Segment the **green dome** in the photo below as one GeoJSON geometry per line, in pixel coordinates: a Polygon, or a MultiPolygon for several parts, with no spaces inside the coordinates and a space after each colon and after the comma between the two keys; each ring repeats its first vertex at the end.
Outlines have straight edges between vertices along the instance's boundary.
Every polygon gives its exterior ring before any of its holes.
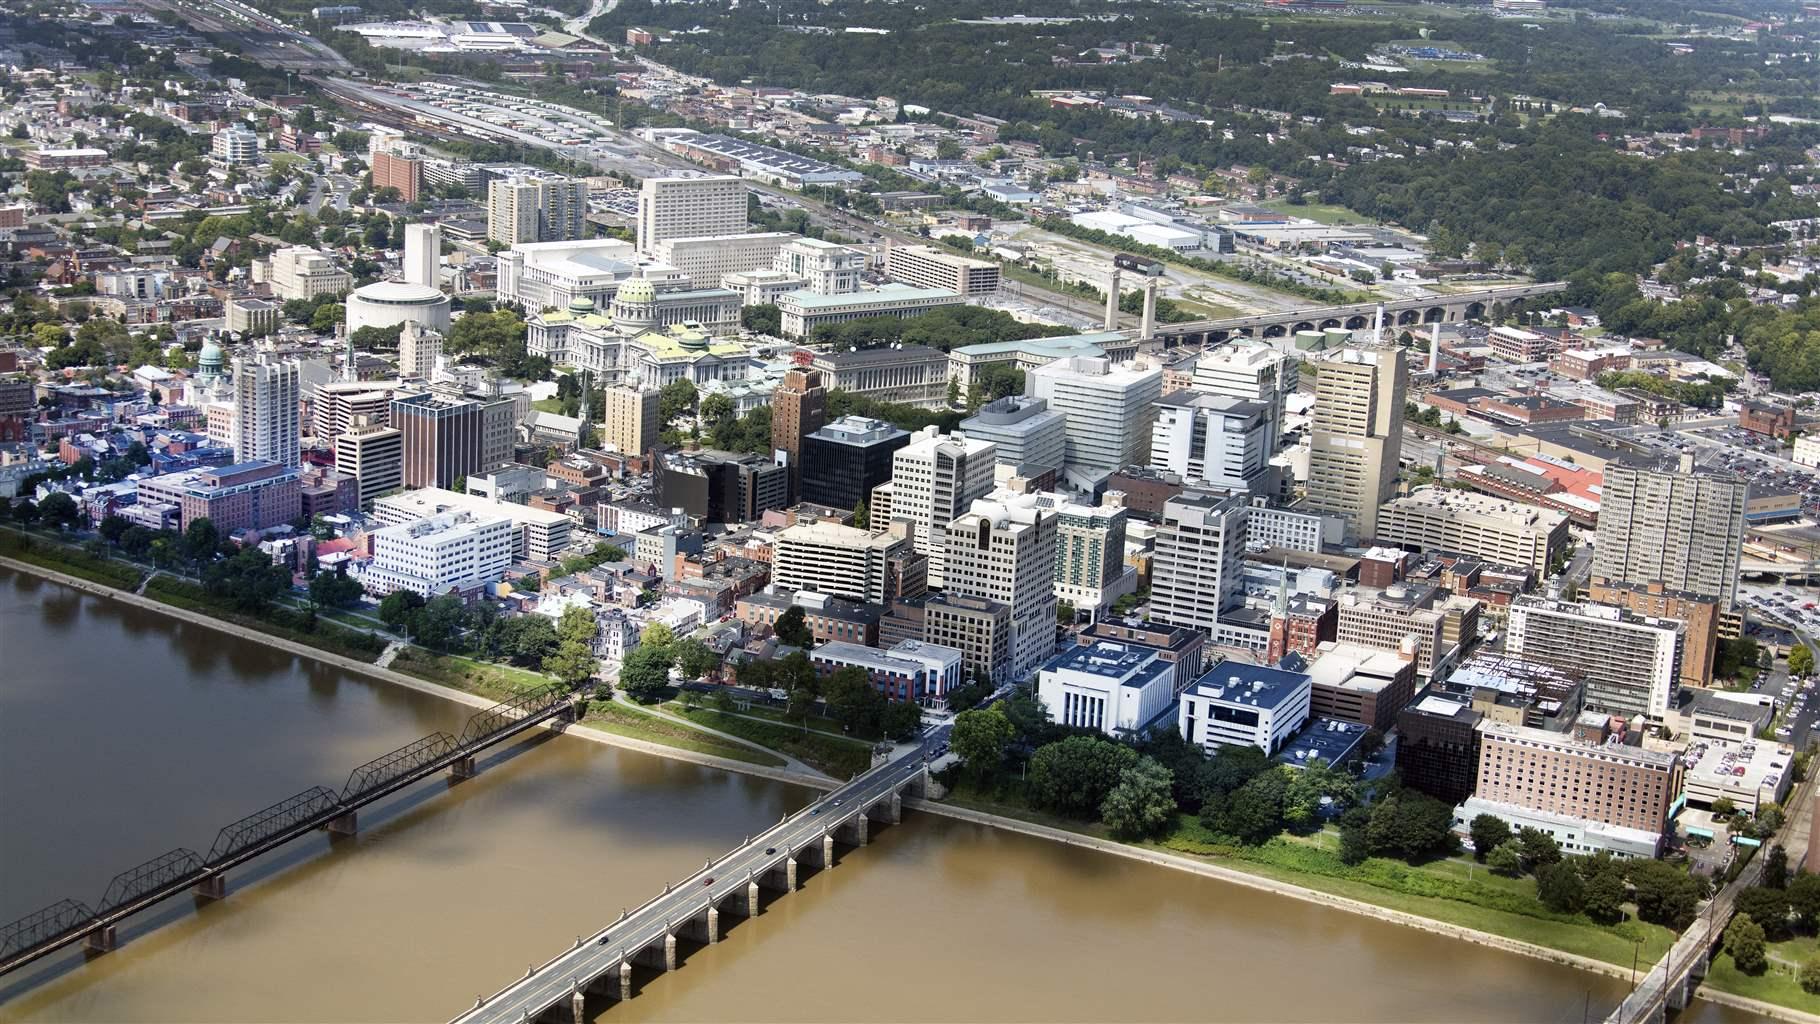
{"type": "Polygon", "coordinates": [[[589,315],[595,312],[596,306],[595,302],[585,295],[577,295],[568,305],[568,312],[577,316],[589,315]]]}
{"type": "Polygon", "coordinates": [[[648,304],[656,301],[656,289],[651,281],[641,278],[633,278],[621,285],[616,296],[616,302],[631,304],[648,304]]]}
{"type": "Polygon", "coordinates": [[[676,340],[679,345],[686,350],[697,351],[704,351],[709,348],[710,340],[708,336],[702,332],[691,330],[686,330],[677,335],[676,340]]]}
{"type": "Polygon", "coordinates": [[[210,337],[203,345],[198,354],[198,366],[214,365],[219,367],[225,363],[225,352],[214,338],[210,337]]]}

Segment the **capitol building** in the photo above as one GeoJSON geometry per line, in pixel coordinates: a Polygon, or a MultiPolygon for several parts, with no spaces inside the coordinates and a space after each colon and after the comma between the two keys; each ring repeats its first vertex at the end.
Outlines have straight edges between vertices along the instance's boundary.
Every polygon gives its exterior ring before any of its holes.
{"type": "Polygon", "coordinates": [[[619,285],[606,314],[599,311],[593,299],[577,295],[565,309],[536,314],[528,320],[528,353],[547,357],[552,364],[591,372],[596,380],[639,387],[657,387],[685,378],[701,389],[714,382],[742,381],[761,372],[761,362],[754,350],[738,340],[716,337],[694,320],[665,325],[659,321],[659,294],[653,282],[635,277],[619,285]]]}

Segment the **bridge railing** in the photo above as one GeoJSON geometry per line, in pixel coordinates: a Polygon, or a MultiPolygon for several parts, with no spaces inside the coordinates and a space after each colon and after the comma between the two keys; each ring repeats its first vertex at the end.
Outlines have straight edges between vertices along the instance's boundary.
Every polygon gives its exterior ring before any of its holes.
{"type": "Polygon", "coordinates": [[[97,915],[85,904],[69,899],[64,899],[0,927],[0,957],[10,957],[62,935],[72,932],[95,919],[97,915]]]}
{"type": "Polygon", "coordinates": [[[482,747],[521,723],[552,711],[569,698],[569,688],[553,682],[478,712],[469,719],[460,742],[446,732],[433,733],[353,769],[341,794],[317,785],[222,827],[206,857],[184,847],[166,852],[115,876],[95,906],[67,898],[0,926],[0,971],[13,969],[65,943],[143,901],[175,890],[291,831],[321,822],[357,805],[369,795],[461,750],[482,747]]]}
{"type": "Polygon", "coordinates": [[[182,879],[192,878],[202,873],[204,866],[201,856],[191,849],[178,848],[147,861],[116,876],[110,883],[98,905],[97,916],[102,916],[182,879]]]}
{"type": "Polygon", "coordinates": [[[325,787],[317,786],[294,795],[244,817],[222,828],[208,856],[208,863],[213,866],[231,858],[303,822],[321,817],[341,806],[339,796],[325,787]]]}
{"type": "MultiPolygon", "coordinates": [[[[687,890],[687,886],[739,851],[758,845],[810,812],[829,798],[861,783],[880,771],[894,767],[894,763],[887,762],[875,766],[855,777],[835,791],[818,793],[810,803],[784,815],[780,821],[732,849],[713,859],[678,882],[667,885],[663,891],[628,911],[615,921],[589,935],[582,945],[561,951],[546,960],[531,967],[526,975],[479,999],[475,1008],[494,1002],[586,947],[600,935],[610,933],[609,929],[633,920],[659,903],[687,890]]],[[[471,1010],[451,1019],[452,1024],[465,1018],[471,1010]]]]}
{"type": "Polygon", "coordinates": [[[446,732],[439,731],[398,748],[351,771],[340,797],[344,803],[380,788],[454,752],[459,744],[455,737],[446,732]]]}

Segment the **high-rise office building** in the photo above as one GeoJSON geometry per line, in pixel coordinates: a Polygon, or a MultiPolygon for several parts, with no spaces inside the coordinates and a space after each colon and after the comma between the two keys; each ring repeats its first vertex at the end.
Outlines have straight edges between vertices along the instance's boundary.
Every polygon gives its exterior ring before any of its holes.
{"type": "Polygon", "coordinates": [[[510,399],[479,398],[440,388],[395,396],[390,409],[390,424],[401,431],[404,485],[409,488],[431,487],[452,488],[458,478],[510,460],[515,409],[510,399]]]}
{"type": "Polygon", "coordinates": [[[915,434],[909,444],[894,451],[891,480],[874,488],[869,510],[871,520],[879,526],[894,520],[909,523],[914,548],[929,558],[929,584],[934,587],[943,587],[945,562],[944,535],[949,523],[966,512],[976,499],[983,498],[994,489],[995,446],[960,434],[944,435],[931,426],[915,434]]]}
{"type": "Polygon", "coordinates": [[[795,367],[786,371],[782,382],[772,394],[771,442],[774,457],[781,459],[789,472],[789,492],[791,500],[796,500],[801,491],[801,461],[803,438],[823,428],[826,421],[826,391],[820,371],[805,367],[795,367]]]}
{"type": "Polygon", "coordinates": [[[650,253],[661,243],[669,239],[738,234],[748,227],[748,204],[746,183],[736,176],[717,175],[693,177],[651,177],[643,179],[638,202],[636,244],[639,250],[650,253]]]}
{"type": "Polygon", "coordinates": [[[988,296],[998,292],[1001,270],[997,262],[969,257],[932,246],[894,245],[886,253],[886,271],[895,280],[919,287],[947,289],[969,297],[988,296]]]}
{"type": "Polygon", "coordinates": [[[879,420],[850,416],[834,421],[803,437],[800,485],[800,500],[843,510],[856,508],[860,502],[869,500],[873,489],[892,478],[894,453],[911,441],[909,432],[879,420]]]}
{"type": "Polygon", "coordinates": [[[1408,374],[1400,350],[1393,348],[1347,349],[1333,353],[1319,361],[1312,418],[1307,508],[1343,517],[1348,539],[1365,539],[1375,535],[1379,506],[1395,493],[1408,374]]]}
{"type": "Polygon", "coordinates": [[[1156,401],[1162,396],[1162,369],[1143,363],[1114,363],[1105,358],[1070,357],[1027,371],[1027,393],[1048,403],[1048,407],[1066,418],[1065,470],[1078,482],[1095,481],[1130,465],[1146,465],[1149,461],[1152,431],[1156,417],[1156,401]]]}
{"type": "Polygon", "coordinates": [[[433,223],[407,224],[403,254],[403,277],[407,283],[433,288],[440,288],[441,244],[441,226],[433,223]]]}
{"type": "Polygon", "coordinates": [[[1197,482],[1216,489],[1245,491],[1255,494],[1269,490],[1271,421],[1269,408],[1265,404],[1184,389],[1161,397],[1157,403],[1156,420],[1152,435],[1150,467],[1175,474],[1191,485],[1197,482]]]}
{"type": "Polygon", "coordinates": [[[683,510],[687,515],[705,522],[735,524],[757,520],[764,512],[787,506],[787,485],[785,469],[760,455],[699,449],[688,451],[667,451],[658,456],[654,463],[656,498],[660,507],[683,510]]]}
{"type": "Polygon", "coordinates": [[[1491,496],[1438,487],[1422,487],[1405,496],[1395,497],[1381,506],[1374,539],[1416,552],[1438,550],[1456,552],[1503,564],[1525,566],[1540,577],[1548,574],[1551,563],[1569,542],[1568,519],[1564,513],[1491,496]]]}
{"type": "Polygon", "coordinates": [[[1265,442],[1267,457],[1274,455],[1280,444],[1287,396],[1297,388],[1297,363],[1264,343],[1242,339],[1227,342],[1202,355],[1194,365],[1190,387],[1197,392],[1219,395],[1263,405],[1268,410],[1265,442]]]}
{"type": "Polygon", "coordinates": [[[1642,467],[1611,461],[1605,467],[1592,569],[1593,578],[1641,584],[1659,582],[1668,588],[1718,598],[1726,609],[1734,603],[1744,538],[1749,481],[1734,475],[1694,470],[1692,456],[1683,456],[1679,467],[1642,467]]]}
{"type": "Polygon", "coordinates": [[[907,535],[901,526],[894,532],[876,532],[824,522],[794,524],[778,533],[773,557],[772,582],[793,591],[808,590],[881,605],[892,596],[893,564],[911,551],[907,535]]]}
{"type": "Polygon", "coordinates": [[[332,444],[334,439],[360,421],[377,426],[388,426],[390,402],[397,383],[389,381],[336,381],[317,386],[313,407],[314,419],[312,427],[315,438],[320,442],[332,444]]]}
{"type": "Polygon", "coordinates": [[[993,443],[997,449],[997,462],[1012,467],[1022,476],[1034,478],[1046,472],[1059,470],[1066,459],[1066,417],[1049,409],[1045,400],[1015,394],[986,403],[972,416],[962,421],[960,427],[968,436],[993,443]]]}
{"type": "Polygon", "coordinates": [[[236,357],[233,361],[234,418],[232,442],[237,462],[260,460],[292,468],[300,464],[300,415],[299,364],[294,360],[277,358],[263,353],[250,358],[236,357]]]}
{"type": "Polygon", "coordinates": [[[717,235],[667,238],[651,247],[649,255],[673,268],[685,278],[689,287],[704,289],[719,288],[725,276],[766,271],[772,267],[779,251],[784,244],[799,237],[792,232],[754,232],[717,235]]]}
{"type": "Polygon", "coordinates": [[[522,175],[515,177],[488,182],[487,237],[507,246],[522,243],[578,239],[583,237],[587,200],[586,184],[581,180],[555,176],[536,177],[522,175]]]}
{"type": "Polygon", "coordinates": [[[397,429],[367,422],[364,416],[357,419],[334,438],[335,470],[356,478],[358,499],[361,506],[366,507],[376,498],[400,489],[403,485],[402,472],[402,433],[397,429]]]}
{"type": "Polygon", "coordinates": [[[1165,503],[1161,523],[1157,526],[1152,571],[1151,621],[1195,628],[1212,635],[1217,633],[1220,614],[1243,604],[1241,568],[1247,531],[1248,499],[1243,493],[1226,495],[1194,494],[1172,498],[1165,503]]]}
{"type": "Polygon", "coordinates": [[[1053,587],[1056,534],[1056,514],[1041,507],[1033,495],[1021,495],[975,501],[969,510],[949,524],[945,537],[945,589],[951,594],[977,597],[1006,604],[1010,614],[1009,678],[1024,680],[1038,669],[1054,648],[1056,600],[1053,587]]]}
{"type": "Polygon", "coordinates": [[[1583,672],[1586,682],[1585,706],[1612,714],[1646,718],[1659,724],[1677,701],[1686,626],[1681,620],[1647,617],[1613,606],[1552,600],[1534,595],[1518,596],[1509,607],[1505,651],[1516,657],[1583,672]]]}
{"type": "Polygon", "coordinates": [[[808,282],[803,291],[820,296],[846,295],[859,291],[861,278],[866,266],[866,257],[858,250],[839,244],[811,238],[797,238],[781,246],[772,265],[774,270],[808,282]]]}
{"type": "Polygon", "coordinates": [[[660,394],[659,389],[623,386],[605,388],[601,418],[601,445],[611,450],[632,455],[643,455],[656,445],[661,431],[660,394]]]}

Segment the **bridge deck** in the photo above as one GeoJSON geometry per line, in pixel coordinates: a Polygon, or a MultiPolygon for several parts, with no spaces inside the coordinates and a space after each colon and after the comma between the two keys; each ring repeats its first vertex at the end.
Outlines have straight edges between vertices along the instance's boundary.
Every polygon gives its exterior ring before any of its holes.
{"type": "MultiPolygon", "coordinates": [[[[1373,315],[1379,303],[1367,302],[1330,306],[1309,307],[1267,313],[1157,325],[1154,331],[1158,337],[1166,337],[1248,329],[1305,322],[1318,326],[1322,320],[1373,315]]],[[[1488,305],[1496,302],[1558,292],[1565,289],[1565,282],[1544,282],[1484,289],[1477,291],[1386,300],[1382,303],[1389,314],[1478,303],[1488,305]]]]}
{"type": "MultiPolygon", "coordinates": [[[[29,923],[47,913],[43,910],[6,926],[0,934],[0,975],[16,970],[101,930],[111,928],[135,914],[183,892],[225,876],[226,872],[405,788],[539,724],[564,713],[572,706],[568,694],[542,690],[478,713],[472,721],[484,721],[488,727],[455,746],[441,746],[439,756],[417,759],[409,769],[395,772],[354,792],[353,782],[343,797],[319,787],[288,798],[225,828],[206,862],[193,854],[181,860],[185,869],[160,872],[153,884],[133,889],[128,897],[117,902],[104,898],[98,911],[68,899],[46,910],[75,907],[81,912],[66,911],[49,919],[51,931],[41,923],[33,934],[29,923]]],[[[178,861],[173,855],[189,853],[181,850],[162,855],[132,871],[178,861]]],[[[400,750],[416,749],[426,741],[420,740],[400,750]]],[[[131,870],[115,880],[115,886],[131,874],[131,870]]]]}
{"type": "Polygon", "coordinates": [[[516,1024],[528,1017],[534,1020],[625,963],[635,961],[644,950],[661,945],[689,919],[735,898],[742,898],[752,882],[864,813],[876,804],[898,792],[923,771],[927,742],[904,755],[864,773],[693,873],[616,922],[580,940],[579,945],[562,952],[457,1017],[451,1024],[516,1024]]]}

